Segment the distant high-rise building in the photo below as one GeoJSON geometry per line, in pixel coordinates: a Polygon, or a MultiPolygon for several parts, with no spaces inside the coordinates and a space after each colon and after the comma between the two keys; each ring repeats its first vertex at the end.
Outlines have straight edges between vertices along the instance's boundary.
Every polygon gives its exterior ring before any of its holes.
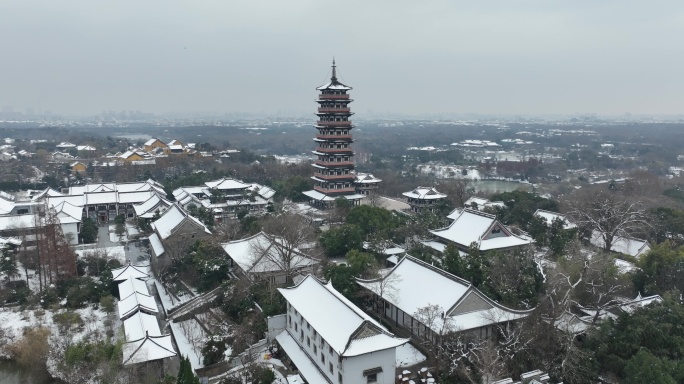
{"type": "Polygon", "coordinates": [[[313,179],[315,183],[314,190],[303,192],[310,198],[312,205],[323,208],[333,205],[336,199],[341,197],[351,201],[353,205],[358,204],[363,195],[357,194],[355,189],[354,154],[351,147],[352,139],[351,131],[354,127],[350,119],[352,113],[348,105],[353,101],[348,93],[352,88],[338,81],[335,62],[333,59],[331,80],[317,89],[321,93],[316,101],[319,105],[317,113],[318,120],[314,126],[317,130],[317,134],[314,140],[318,145],[313,153],[318,157],[313,164],[314,170],[313,179]]]}

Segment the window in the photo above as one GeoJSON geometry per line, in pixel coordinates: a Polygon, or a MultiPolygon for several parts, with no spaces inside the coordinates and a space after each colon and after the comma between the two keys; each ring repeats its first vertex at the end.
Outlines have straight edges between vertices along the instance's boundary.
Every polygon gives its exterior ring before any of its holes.
{"type": "Polygon", "coordinates": [[[307,335],[306,339],[307,341],[307,346],[310,347],[311,345],[310,339],[307,335]]]}
{"type": "Polygon", "coordinates": [[[325,356],[323,352],[321,352],[321,361],[324,365],[325,363],[325,356]]]}
{"type": "Polygon", "coordinates": [[[333,355],[333,350],[332,346],[329,346],[329,354],[332,355],[333,355]]]}
{"type": "Polygon", "coordinates": [[[296,322],[294,325],[295,332],[299,331],[298,330],[298,326],[296,322]]]}
{"type": "Polygon", "coordinates": [[[338,378],[339,384],[342,384],[343,382],[341,373],[338,373],[338,378]]]}
{"type": "Polygon", "coordinates": [[[329,363],[329,370],[331,374],[334,372],[333,365],[330,361],[329,363]]]}
{"type": "Polygon", "coordinates": [[[310,330],[311,328],[309,323],[307,321],[307,330],[310,330]]]}
{"type": "Polygon", "coordinates": [[[313,348],[314,354],[317,354],[317,347],[314,343],[314,350],[313,348]]]}
{"type": "Polygon", "coordinates": [[[374,373],[367,375],[367,383],[376,383],[377,381],[377,373],[374,373]]]}

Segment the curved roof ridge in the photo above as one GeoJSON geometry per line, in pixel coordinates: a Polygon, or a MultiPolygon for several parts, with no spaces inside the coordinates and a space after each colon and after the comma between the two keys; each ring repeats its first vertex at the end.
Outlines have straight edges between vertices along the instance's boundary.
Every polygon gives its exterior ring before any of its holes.
{"type": "Polygon", "coordinates": [[[468,208],[464,207],[462,214],[466,212],[485,217],[493,219],[498,221],[496,215],[487,213],[482,211],[471,209],[473,208],[468,208]]]}
{"type": "MultiPolygon", "coordinates": [[[[463,284],[469,287],[473,284],[467,280],[455,275],[448,272],[440,268],[428,263],[414,257],[408,254],[407,254],[397,263],[397,267],[404,259],[408,259],[429,269],[455,281],[463,284]]],[[[388,275],[393,271],[391,271],[386,275],[388,275]]]]}
{"type": "Polygon", "coordinates": [[[535,310],[536,307],[528,309],[521,310],[515,309],[510,308],[499,303],[490,298],[474,286],[471,286],[468,292],[465,293],[457,302],[447,313],[450,314],[462,303],[469,294],[474,293],[477,295],[489,304],[490,304],[496,308],[504,310],[509,312],[521,314],[529,313],[535,310]]]}

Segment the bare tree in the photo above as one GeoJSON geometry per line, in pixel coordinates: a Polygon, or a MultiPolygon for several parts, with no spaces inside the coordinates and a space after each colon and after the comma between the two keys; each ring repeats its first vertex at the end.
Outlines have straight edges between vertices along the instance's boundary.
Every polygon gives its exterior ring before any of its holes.
{"type": "Polygon", "coordinates": [[[252,250],[255,258],[255,262],[260,259],[264,259],[276,265],[281,272],[286,276],[286,284],[292,283],[293,277],[303,268],[309,265],[311,258],[300,250],[315,241],[315,233],[313,228],[307,223],[305,218],[296,214],[290,213],[283,213],[267,219],[263,224],[263,228],[267,241],[253,243],[252,250]]]}
{"type": "Polygon", "coordinates": [[[649,217],[641,201],[628,199],[620,193],[607,190],[592,191],[588,190],[577,194],[568,203],[570,209],[569,214],[585,236],[592,236],[593,230],[599,233],[603,242],[603,249],[609,252],[617,237],[627,237],[650,226],[649,217]]]}
{"type": "Polygon", "coordinates": [[[446,334],[455,331],[456,328],[449,316],[446,316],[445,309],[437,304],[432,304],[428,303],[425,307],[418,308],[412,315],[413,318],[418,321],[413,323],[414,332],[418,334],[418,336],[423,336],[427,339],[426,341],[441,343],[442,337],[446,334]],[[429,337],[430,333],[435,334],[438,340],[435,340],[431,337],[429,337]],[[421,335],[421,329],[425,330],[427,334],[421,335]]]}
{"type": "Polygon", "coordinates": [[[447,199],[453,206],[458,207],[463,207],[465,202],[468,198],[468,196],[474,194],[474,188],[470,187],[471,182],[470,179],[464,178],[455,179],[442,182],[440,188],[447,195],[447,199]]]}
{"type": "Polygon", "coordinates": [[[186,339],[196,354],[198,358],[198,364],[202,364],[202,355],[201,351],[204,346],[206,338],[203,330],[197,321],[193,319],[184,321],[177,323],[180,327],[186,339]]]}

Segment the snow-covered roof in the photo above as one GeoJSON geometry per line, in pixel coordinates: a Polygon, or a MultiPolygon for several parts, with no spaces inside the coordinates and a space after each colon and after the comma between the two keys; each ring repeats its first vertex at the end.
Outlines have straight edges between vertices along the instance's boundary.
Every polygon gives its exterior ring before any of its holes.
{"type": "Polygon", "coordinates": [[[118,284],[119,298],[125,298],[135,293],[140,293],[145,295],[149,295],[149,291],[145,282],[142,281],[131,276],[129,279],[125,280],[118,284]]]}
{"type": "Polygon", "coordinates": [[[260,196],[265,199],[269,199],[273,197],[275,195],[276,191],[273,189],[269,187],[260,185],[261,184],[258,184],[254,183],[250,185],[249,190],[255,192],[260,196]]]}
{"type": "Polygon", "coordinates": [[[382,180],[369,173],[356,173],[355,183],[366,184],[371,184],[380,183],[382,180]]]}
{"type": "Polygon", "coordinates": [[[35,201],[47,196],[47,197],[54,196],[64,196],[62,193],[58,192],[53,189],[49,187],[32,197],[31,199],[35,201]]]}
{"type": "Polygon", "coordinates": [[[118,202],[122,204],[133,204],[145,202],[147,200],[153,195],[157,193],[154,191],[137,191],[135,192],[118,192],[118,202]]]}
{"type": "Polygon", "coordinates": [[[161,256],[165,251],[163,245],[161,241],[156,233],[153,233],[153,234],[149,236],[149,241],[153,251],[154,255],[157,257],[161,256]]]}
{"type": "Polygon", "coordinates": [[[462,247],[468,247],[474,242],[478,245],[480,250],[492,250],[520,246],[532,243],[532,239],[514,234],[498,221],[495,216],[467,208],[460,211],[459,215],[454,215],[453,222],[446,228],[429,231],[436,236],[447,241],[453,242],[462,247]]]}
{"type": "Polygon", "coordinates": [[[157,305],[153,296],[135,292],[130,295],[120,300],[117,304],[118,306],[119,318],[124,319],[138,311],[142,310],[153,313],[158,313],[157,305]]]}
{"type": "Polygon", "coordinates": [[[430,200],[446,198],[448,196],[439,192],[433,187],[420,187],[420,186],[409,192],[405,192],[401,195],[411,198],[425,200],[430,200]]]}
{"type": "Polygon", "coordinates": [[[14,209],[15,203],[13,202],[0,197],[0,214],[7,215],[5,214],[10,214],[13,209],[14,209]]]}
{"type": "Polygon", "coordinates": [[[167,239],[179,227],[186,222],[190,222],[194,226],[208,234],[211,234],[208,228],[198,219],[190,215],[176,204],[172,204],[157,220],[152,223],[153,228],[155,228],[160,237],[161,241],[167,239]]]}
{"type": "Polygon", "coordinates": [[[162,211],[169,207],[172,203],[165,199],[161,197],[157,193],[153,193],[148,199],[141,203],[133,206],[135,212],[137,217],[148,218],[152,218],[157,210],[162,211]]]}
{"type": "Polygon", "coordinates": [[[171,336],[167,335],[168,336],[147,336],[139,340],[129,342],[124,344],[122,349],[123,355],[123,365],[130,365],[172,357],[177,355],[173,347],[171,336]]]}
{"type": "MultiPolygon", "coordinates": [[[[281,271],[286,268],[286,263],[278,252],[287,252],[283,247],[283,240],[274,236],[260,232],[260,233],[244,239],[223,243],[222,246],[225,251],[232,260],[237,263],[244,272],[253,273],[260,273],[281,271]]],[[[289,269],[295,270],[311,266],[318,263],[317,260],[306,255],[296,248],[289,261],[289,269]]]]}
{"type": "MultiPolygon", "coordinates": [[[[640,239],[628,237],[614,236],[610,251],[626,254],[635,257],[639,257],[651,249],[648,241],[640,239]]],[[[590,242],[597,247],[602,248],[605,246],[605,242],[600,231],[594,230],[591,237],[590,242]]]]}
{"type": "MultiPolygon", "coordinates": [[[[578,306],[575,308],[580,314],[574,314],[567,311],[556,320],[555,324],[558,329],[576,334],[585,332],[589,328],[595,325],[594,319],[598,312],[594,309],[578,306]]],[[[616,319],[620,313],[632,313],[638,309],[654,303],[658,303],[662,302],[662,297],[658,295],[643,297],[639,293],[634,299],[622,298],[618,298],[619,302],[604,308],[598,313],[598,318],[602,320],[611,318],[616,319]]]]}
{"type": "Polygon", "coordinates": [[[409,340],[397,338],[390,333],[370,316],[357,307],[332,287],[331,283],[324,284],[312,275],[309,275],[294,287],[278,289],[287,301],[321,336],[340,356],[356,356],[390,348],[394,348],[407,342],[409,340]],[[361,328],[365,328],[364,338],[354,339],[353,337],[361,328]]]}
{"type": "Polygon", "coordinates": [[[302,376],[306,378],[306,382],[321,384],[331,383],[329,379],[323,374],[317,366],[301,348],[287,331],[283,331],[275,337],[278,343],[286,352],[288,356],[296,366],[302,376]]]}
{"type": "Polygon", "coordinates": [[[319,201],[334,202],[338,197],[343,197],[349,200],[358,200],[364,198],[364,195],[357,194],[353,194],[340,196],[329,196],[315,190],[311,190],[309,191],[304,191],[303,194],[315,200],[319,201]]]}
{"type": "Polygon", "coordinates": [[[333,78],[331,78],[331,80],[324,84],[316,88],[318,90],[324,90],[328,89],[333,90],[350,90],[353,88],[343,84],[338,81],[337,80],[333,74],[333,78]]]}
{"type": "Polygon", "coordinates": [[[210,188],[215,189],[224,190],[245,189],[249,188],[251,184],[246,184],[238,180],[230,178],[222,178],[217,180],[206,182],[205,185],[210,188]]]}
{"type": "Polygon", "coordinates": [[[23,215],[0,216],[0,231],[10,230],[15,229],[23,229],[36,228],[36,226],[42,226],[42,222],[38,216],[33,214],[27,214],[23,215]]]}
{"type": "Polygon", "coordinates": [[[88,193],[84,195],[85,199],[84,203],[88,205],[95,205],[115,203],[117,202],[117,192],[97,192],[93,193],[88,193]]]}
{"type": "Polygon", "coordinates": [[[148,267],[144,266],[135,266],[130,263],[122,267],[115,269],[111,270],[113,281],[117,282],[124,281],[132,277],[138,279],[145,278],[149,278],[148,267]]]}
{"type": "Polygon", "coordinates": [[[166,144],[164,143],[160,140],[156,138],[151,138],[153,139],[150,139],[144,143],[144,146],[148,146],[152,145],[156,142],[158,142],[165,146],[166,144]]]}
{"type": "MultiPolygon", "coordinates": [[[[383,278],[369,280],[357,279],[358,284],[386,300],[406,313],[412,315],[429,305],[437,305],[450,320],[448,327],[452,330],[466,330],[500,322],[514,320],[528,315],[530,311],[520,311],[509,309],[494,302],[489,299],[467,281],[406,254],[383,278]],[[477,303],[477,305],[460,305],[464,303],[477,303]],[[382,282],[391,279],[387,282],[382,282]]],[[[434,331],[439,332],[443,324],[440,316],[431,326],[434,331]]]]}
{"type": "MultiPolygon", "coordinates": [[[[495,208],[499,207],[503,208],[506,205],[501,201],[497,201],[493,202],[488,199],[475,196],[473,196],[464,202],[464,206],[468,208],[472,208],[472,205],[475,204],[477,210],[483,211],[487,208],[495,208]]],[[[461,209],[457,208],[449,214],[448,218],[453,219],[452,215],[453,216],[457,215],[461,209]]]]}
{"type": "Polygon", "coordinates": [[[143,338],[147,335],[152,336],[161,336],[161,334],[156,316],[150,315],[142,312],[138,312],[122,322],[124,323],[125,336],[127,341],[134,341],[143,338]]]}
{"type": "Polygon", "coordinates": [[[563,215],[559,213],[538,209],[534,214],[534,216],[538,217],[544,220],[547,225],[551,225],[554,221],[558,219],[564,222],[564,228],[569,229],[576,228],[575,224],[570,222],[566,215],[563,215]]]}
{"type": "Polygon", "coordinates": [[[83,210],[83,206],[76,206],[66,201],[63,201],[58,204],[52,207],[59,218],[61,223],[66,223],[63,220],[63,216],[65,215],[73,219],[73,222],[80,222],[82,218],[83,210]]]}

